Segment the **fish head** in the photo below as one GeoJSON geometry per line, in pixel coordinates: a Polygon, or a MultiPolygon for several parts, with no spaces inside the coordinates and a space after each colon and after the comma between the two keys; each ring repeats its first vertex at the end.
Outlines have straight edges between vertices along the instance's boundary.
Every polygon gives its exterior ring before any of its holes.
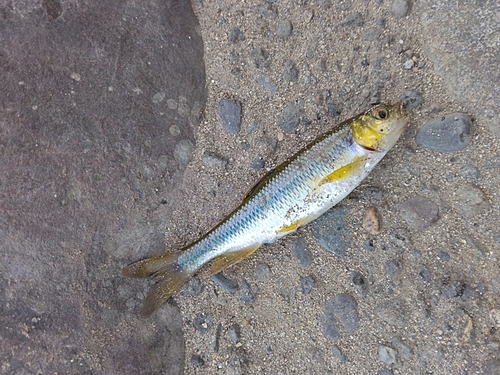
{"type": "Polygon", "coordinates": [[[365,148],[373,151],[384,152],[393,147],[405,129],[409,122],[407,115],[404,110],[403,103],[398,103],[391,105],[378,105],[366,112],[353,119],[351,126],[353,137],[356,143],[365,148]]]}

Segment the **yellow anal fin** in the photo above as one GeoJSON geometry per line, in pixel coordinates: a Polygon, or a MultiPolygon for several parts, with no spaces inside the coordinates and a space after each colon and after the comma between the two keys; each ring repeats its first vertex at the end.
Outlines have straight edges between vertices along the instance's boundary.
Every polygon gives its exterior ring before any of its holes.
{"type": "Polygon", "coordinates": [[[361,157],[357,157],[354,161],[336,170],[324,178],[319,182],[318,187],[324,184],[341,180],[348,177],[352,174],[357,172],[365,161],[365,158],[361,157]]]}
{"type": "Polygon", "coordinates": [[[302,225],[307,222],[307,219],[301,219],[296,222],[292,223],[292,224],[281,228],[276,231],[278,233],[283,233],[295,231],[297,229],[302,225]]]}
{"type": "Polygon", "coordinates": [[[221,255],[213,259],[210,269],[204,273],[204,276],[208,276],[219,272],[230,267],[240,261],[249,256],[259,248],[261,244],[255,245],[246,248],[221,255]]]}

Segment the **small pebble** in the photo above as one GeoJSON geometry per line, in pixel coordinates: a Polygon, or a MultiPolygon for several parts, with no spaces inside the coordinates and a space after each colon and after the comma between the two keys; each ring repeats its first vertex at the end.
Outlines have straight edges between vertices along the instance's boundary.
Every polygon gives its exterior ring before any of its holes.
{"type": "Polygon", "coordinates": [[[222,331],[222,323],[219,323],[217,326],[215,335],[214,346],[214,351],[217,352],[219,351],[220,345],[220,339],[222,331]]]}
{"type": "Polygon", "coordinates": [[[384,265],[384,269],[386,273],[389,277],[393,278],[397,276],[401,273],[402,269],[402,264],[399,260],[395,259],[393,260],[387,261],[384,265]]]}
{"type": "Polygon", "coordinates": [[[367,187],[363,192],[364,195],[368,198],[376,200],[381,200],[383,195],[382,196],[382,192],[379,188],[375,187],[367,187]]]}
{"type": "MultiPolygon", "coordinates": [[[[421,94],[415,91],[404,91],[400,96],[400,98],[403,102],[403,109],[406,111],[411,111],[417,108],[422,105],[423,101],[423,98],[421,94]]],[[[414,133],[414,131],[411,132],[414,133]]]]}
{"type": "Polygon", "coordinates": [[[392,5],[391,10],[392,10],[392,14],[397,18],[402,18],[408,15],[410,9],[410,5],[408,0],[395,0],[392,5]]]}
{"type": "Polygon", "coordinates": [[[447,253],[441,250],[438,250],[437,253],[438,257],[442,259],[444,261],[449,261],[450,259],[450,255],[447,253]]]}
{"type": "Polygon", "coordinates": [[[362,40],[365,41],[373,41],[377,40],[380,35],[380,31],[378,29],[374,28],[370,28],[362,33],[362,40]]]}
{"type": "Polygon", "coordinates": [[[200,355],[193,355],[190,360],[190,362],[193,366],[197,367],[201,367],[205,365],[205,361],[203,359],[200,355]]]}
{"type": "Polygon", "coordinates": [[[375,250],[375,246],[373,240],[369,239],[365,241],[364,245],[367,250],[371,252],[375,250]]]}
{"type": "Polygon", "coordinates": [[[428,269],[424,266],[419,274],[419,275],[423,280],[427,282],[431,282],[432,280],[431,275],[428,269]]]}
{"type": "Polygon", "coordinates": [[[360,273],[356,271],[352,271],[351,273],[350,280],[356,290],[364,297],[367,295],[368,289],[368,284],[364,276],[360,273]]]}
{"type": "Polygon", "coordinates": [[[238,283],[235,281],[226,278],[222,273],[217,273],[219,274],[212,275],[211,277],[214,282],[215,282],[225,290],[232,295],[239,289],[238,283]]]}
{"type": "Polygon", "coordinates": [[[271,278],[271,272],[270,268],[267,264],[263,263],[259,263],[256,267],[256,279],[260,281],[269,281],[271,278]]]}
{"type": "Polygon", "coordinates": [[[276,94],[278,91],[278,89],[271,79],[268,75],[259,75],[255,77],[256,82],[260,85],[266,89],[272,94],[276,94]]]}
{"type": "Polygon", "coordinates": [[[408,59],[410,60],[405,61],[404,66],[403,64],[404,69],[409,70],[411,70],[414,66],[415,64],[413,60],[412,59],[408,59]]]}
{"type": "Polygon", "coordinates": [[[393,375],[393,371],[388,369],[382,369],[378,371],[377,371],[376,375],[393,375]]]}
{"type": "Polygon", "coordinates": [[[362,225],[363,229],[369,233],[373,235],[376,235],[380,233],[380,222],[376,209],[372,206],[366,209],[362,225]]]}
{"type": "Polygon", "coordinates": [[[251,167],[256,170],[259,170],[264,168],[265,166],[265,160],[261,158],[258,158],[252,163],[251,167]]]}
{"type": "Polygon", "coordinates": [[[341,362],[346,362],[346,358],[344,354],[342,352],[338,347],[339,346],[333,345],[332,350],[333,353],[336,358],[341,362]]]}
{"type": "Polygon", "coordinates": [[[210,329],[213,325],[213,321],[210,315],[206,314],[199,314],[193,319],[193,324],[196,330],[203,334],[209,331],[210,329]]]}
{"type": "Polygon", "coordinates": [[[386,346],[379,346],[379,358],[384,364],[389,365],[390,365],[396,362],[396,352],[393,348],[386,346]]]}
{"type": "Polygon", "coordinates": [[[397,228],[393,230],[392,230],[390,234],[390,238],[389,238],[392,244],[396,245],[398,247],[403,247],[401,248],[407,247],[411,245],[411,238],[410,234],[406,229],[402,228],[397,228]]]}
{"type": "Polygon", "coordinates": [[[311,253],[308,249],[307,251],[304,241],[303,237],[298,237],[292,244],[292,252],[298,263],[300,267],[304,268],[311,264],[313,260],[311,253]]]}
{"type": "Polygon", "coordinates": [[[413,350],[403,342],[401,338],[397,337],[396,337],[391,340],[391,344],[394,349],[396,349],[397,353],[402,361],[406,361],[410,359],[410,358],[413,354],[413,350]]]}
{"type": "Polygon", "coordinates": [[[276,35],[281,38],[285,38],[291,35],[292,31],[292,23],[288,20],[284,20],[279,23],[277,28],[276,35]]]}
{"type": "Polygon", "coordinates": [[[315,283],[315,281],[313,277],[309,276],[302,277],[301,275],[300,280],[302,292],[305,295],[309,294],[311,291],[315,283]]]}
{"type": "Polygon", "coordinates": [[[222,125],[226,132],[230,134],[235,134],[239,133],[240,129],[241,119],[241,105],[239,101],[235,101],[223,99],[220,99],[218,106],[217,111],[222,121],[222,125]]]}
{"type": "Polygon", "coordinates": [[[454,203],[456,210],[465,218],[470,219],[488,208],[489,208],[490,204],[488,199],[484,193],[478,188],[472,185],[463,185],[458,188],[455,196],[454,203]]]}
{"type": "Polygon", "coordinates": [[[476,180],[479,178],[480,174],[479,169],[474,166],[470,165],[467,166],[466,166],[460,171],[460,175],[465,179],[471,179],[476,180]]]}
{"type": "Polygon", "coordinates": [[[231,29],[228,39],[231,44],[236,44],[241,41],[245,41],[246,38],[245,37],[239,28],[235,27],[236,28],[231,29]]]}
{"type": "Polygon", "coordinates": [[[351,295],[340,293],[342,294],[337,294],[334,298],[327,303],[326,309],[335,315],[342,324],[347,332],[352,332],[356,330],[359,326],[359,318],[357,310],[357,304],[355,299],[351,295]]]}
{"type": "Polygon", "coordinates": [[[255,299],[257,294],[256,287],[252,288],[248,282],[244,279],[241,282],[241,295],[240,300],[245,303],[249,303],[255,299]]]}
{"type": "Polygon", "coordinates": [[[285,81],[291,81],[295,82],[298,81],[299,73],[298,69],[293,61],[289,60],[285,62],[284,67],[283,77],[285,81]]]}
{"type": "Polygon", "coordinates": [[[405,220],[412,228],[419,231],[429,227],[439,219],[439,208],[430,200],[421,196],[417,196],[399,204],[399,216],[405,220]]]}
{"type": "Polygon", "coordinates": [[[313,222],[313,235],[322,248],[340,257],[344,256],[346,248],[349,247],[351,240],[350,232],[344,222],[345,216],[349,213],[349,209],[344,206],[336,206],[325,214],[313,222]]]}
{"type": "Polygon", "coordinates": [[[254,120],[250,122],[247,129],[247,133],[253,133],[258,126],[259,124],[259,122],[255,120],[254,120]]]}
{"type": "Polygon", "coordinates": [[[471,119],[468,115],[460,113],[454,113],[438,118],[429,121],[417,132],[416,143],[420,146],[433,151],[446,152],[452,152],[459,151],[465,148],[471,141],[473,132],[471,119]]]}
{"type": "Polygon", "coordinates": [[[336,116],[340,115],[341,111],[332,103],[328,102],[326,105],[328,112],[331,116],[336,116]]]}
{"type": "Polygon", "coordinates": [[[292,133],[296,129],[299,124],[299,107],[294,104],[288,104],[283,110],[279,118],[278,123],[281,129],[286,133],[292,133]]]}
{"type": "Polygon", "coordinates": [[[345,18],[340,24],[340,26],[347,27],[359,27],[363,25],[362,15],[358,12],[355,13],[350,15],[345,18]]]}
{"type": "Polygon", "coordinates": [[[466,286],[465,283],[459,280],[454,280],[444,285],[442,290],[441,291],[442,296],[446,298],[450,298],[459,297],[463,294],[464,291],[466,286]]]}
{"type": "Polygon", "coordinates": [[[227,164],[227,160],[223,157],[216,153],[215,152],[205,151],[202,156],[202,162],[207,166],[214,169],[219,168],[223,169],[224,168],[225,168],[227,164]]]}
{"type": "Polygon", "coordinates": [[[237,344],[241,339],[241,329],[239,325],[235,323],[229,328],[227,333],[230,340],[232,344],[237,344]]]}
{"type": "Polygon", "coordinates": [[[269,62],[267,61],[269,56],[268,52],[266,50],[259,46],[258,46],[252,50],[250,54],[250,58],[253,62],[255,67],[257,68],[261,68],[261,67],[265,68],[269,66],[269,62]]]}

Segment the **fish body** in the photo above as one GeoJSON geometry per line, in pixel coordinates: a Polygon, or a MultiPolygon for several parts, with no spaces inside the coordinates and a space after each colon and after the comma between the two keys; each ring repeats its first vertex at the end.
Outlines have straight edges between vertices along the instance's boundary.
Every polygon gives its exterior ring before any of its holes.
{"type": "Polygon", "coordinates": [[[317,139],[279,166],[248,193],[241,204],[220,223],[199,240],[176,252],[139,261],[124,268],[123,275],[131,277],[141,277],[156,276],[158,280],[146,297],[142,314],[148,316],[159,307],[194,274],[207,264],[211,263],[209,274],[216,273],[247,257],[264,244],[270,244],[320,216],[347,196],[370,172],[396,142],[408,123],[401,104],[393,105],[381,105],[344,122],[317,139]]]}

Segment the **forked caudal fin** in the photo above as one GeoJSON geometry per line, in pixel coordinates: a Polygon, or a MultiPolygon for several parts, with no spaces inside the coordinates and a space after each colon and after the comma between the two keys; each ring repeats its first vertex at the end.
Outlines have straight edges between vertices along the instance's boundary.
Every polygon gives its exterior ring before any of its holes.
{"type": "Polygon", "coordinates": [[[172,254],[166,254],[162,256],[145,259],[134,263],[122,269],[122,274],[127,277],[144,278],[144,277],[155,276],[158,281],[153,285],[146,296],[142,310],[142,315],[146,317],[150,315],[159,308],[162,304],[188,281],[192,274],[184,270],[177,264],[177,260],[181,252],[177,252],[172,254]]]}

